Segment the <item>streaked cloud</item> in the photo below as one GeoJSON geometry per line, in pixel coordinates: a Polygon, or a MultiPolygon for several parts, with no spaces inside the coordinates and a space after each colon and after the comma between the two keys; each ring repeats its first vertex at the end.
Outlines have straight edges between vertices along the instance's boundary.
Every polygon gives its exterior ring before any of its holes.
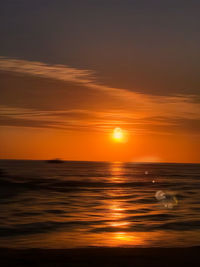
{"type": "Polygon", "coordinates": [[[107,131],[116,126],[121,126],[136,133],[149,132],[164,134],[168,134],[174,130],[182,129],[196,133],[199,131],[195,125],[200,123],[200,104],[193,95],[161,96],[156,96],[148,94],[142,94],[124,89],[113,88],[102,84],[98,84],[97,80],[93,71],[89,70],[82,70],[63,65],[52,65],[43,63],[24,60],[0,57],[0,69],[4,78],[1,89],[0,106],[0,112],[1,116],[0,123],[3,126],[32,127],[46,127],[58,129],[73,130],[84,130],[107,131]],[[192,125],[191,130],[189,129],[188,125],[192,125]]]}
{"type": "Polygon", "coordinates": [[[0,57],[0,70],[7,71],[17,72],[17,73],[33,75],[41,77],[49,78],[67,81],[86,83],[91,82],[91,81],[93,77],[93,72],[89,70],[83,70],[75,68],[70,67],[65,65],[53,65],[47,64],[40,62],[34,61],[30,61],[18,59],[13,59],[4,57],[0,57]]]}

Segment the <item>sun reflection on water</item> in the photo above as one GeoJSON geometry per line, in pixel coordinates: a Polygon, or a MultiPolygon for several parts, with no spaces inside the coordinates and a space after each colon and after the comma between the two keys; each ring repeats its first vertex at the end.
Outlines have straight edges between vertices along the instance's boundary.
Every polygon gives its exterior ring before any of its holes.
{"type": "MultiPolygon", "coordinates": [[[[107,213],[106,220],[110,222],[107,224],[114,229],[110,232],[108,232],[103,234],[109,245],[114,246],[135,245],[142,243],[141,237],[137,237],[135,232],[134,234],[128,231],[126,233],[131,222],[126,219],[128,212],[127,203],[121,200],[125,196],[129,195],[125,189],[115,187],[117,188],[112,189],[106,194],[112,197],[105,202],[105,207],[108,212],[107,213]],[[118,230],[119,227],[119,232],[118,230]]],[[[111,176],[109,182],[116,183],[123,183],[125,179],[123,173],[124,164],[119,162],[114,162],[110,168],[111,176]]]]}

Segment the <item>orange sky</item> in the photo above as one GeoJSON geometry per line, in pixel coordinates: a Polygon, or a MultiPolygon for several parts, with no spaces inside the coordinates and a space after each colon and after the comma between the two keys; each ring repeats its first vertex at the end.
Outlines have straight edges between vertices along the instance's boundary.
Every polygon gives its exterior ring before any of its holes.
{"type": "Polygon", "coordinates": [[[200,147],[200,142],[198,137],[181,134],[167,135],[152,134],[144,135],[139,135],[132,133],[129,134],[127,142],[116,142],[112,137],[112,133],[80,131],[67,131],[32,128],[10,127],[3,127],[0,134],[1,138],[1,158],[16,159],[46,159],[58,157],[68,160],[121,161],[158,162],[199,162],[199,155],[197,147],[200,147]]]}
{"type": "Polygon", "coordinates": [[[58,157],[68,160],[121,161],[180,162],[200,162],[199,151],[200,145],[199,136],[200,104],[196,101],[194,96],[187,95],[173,96],[163,96],[139,93],[122,88],[109,87],[98,83],[91,71],[77,69],[62,65],[48,65],[44,63],[0,58],[0,72],[3,89],[0,104],[1,114],[0,118],[1,128],[0,134],[1,150],[0,158],[21,159],[45,159],[58,157]],[[127,135],[127,141],[120,143],[114,141],[111,137],[113,130],[119,126],[127,135]]]}
{"type": "Polygon", "coordinates": [[[63,1],[59,2],[55,1],[45,2],[29,0],[13,4],[9,1],[3,1],[0,11],[0,33],[1,37],[0,50],[0,158],[19,159],[45,159],[58,157],[68,160],[186,162],[200,162],[200,78],[199,74],[200,64],[199,48],[200,44],[199,32],[200,26],[198,1],[155,1],[151,4],[147,1],[93,1],[63,1]],[[111,138],[111,134],[117,126],[127,133],[127,142],[118,143],[111,138]]]}

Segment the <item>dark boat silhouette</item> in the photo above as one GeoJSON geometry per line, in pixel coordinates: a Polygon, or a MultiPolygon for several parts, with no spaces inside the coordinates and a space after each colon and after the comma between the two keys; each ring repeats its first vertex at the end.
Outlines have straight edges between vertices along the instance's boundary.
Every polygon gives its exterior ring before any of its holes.
{"type": "Polygon", "coordinates": [[[47,160],[48,163],[56,163],[56,164],[60,163],[64,163],[64,161],[58,158],[54,159],[47,160]]]}

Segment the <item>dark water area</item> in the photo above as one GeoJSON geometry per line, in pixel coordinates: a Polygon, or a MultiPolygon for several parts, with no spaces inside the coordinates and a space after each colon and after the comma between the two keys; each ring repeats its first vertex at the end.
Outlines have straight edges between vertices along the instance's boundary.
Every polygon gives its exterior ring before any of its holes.
{"type": "Polygon", "coordinates": [[[200,245],[200,164],[148,164],[96,162],[66,162],[59,164],[53,164],[43,161],[0,160],[0,247],[31,248],[70,248],[95,246],[124,247],[170,247],[195,246],[200,245]]]}

